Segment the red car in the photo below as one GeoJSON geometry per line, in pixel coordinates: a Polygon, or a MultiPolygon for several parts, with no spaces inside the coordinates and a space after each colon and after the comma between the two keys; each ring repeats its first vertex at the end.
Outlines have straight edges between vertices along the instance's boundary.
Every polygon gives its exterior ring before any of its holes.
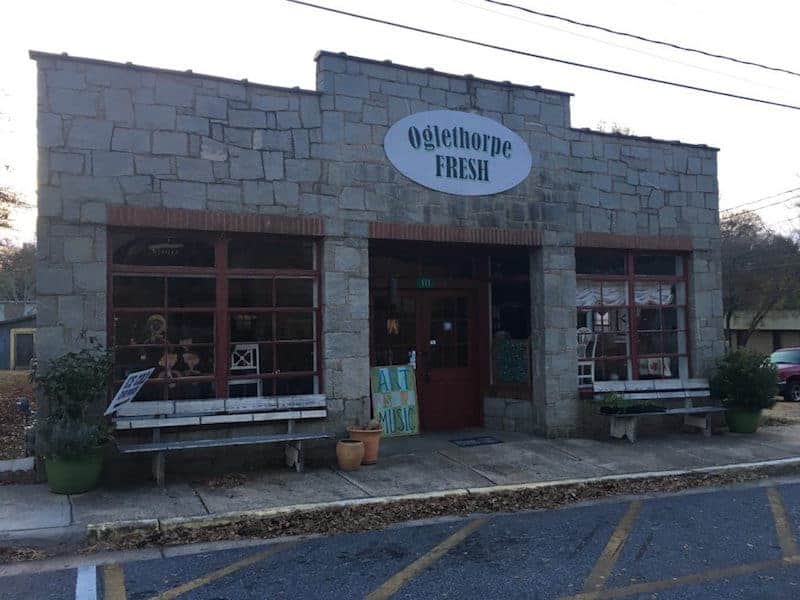
{"type": "Polygon", "coordinates": [[[779,391],[786,401],[800,402],[800,347],[777,350],[771,354],[770,361],[778,367],[779,373],[779,391]]]}

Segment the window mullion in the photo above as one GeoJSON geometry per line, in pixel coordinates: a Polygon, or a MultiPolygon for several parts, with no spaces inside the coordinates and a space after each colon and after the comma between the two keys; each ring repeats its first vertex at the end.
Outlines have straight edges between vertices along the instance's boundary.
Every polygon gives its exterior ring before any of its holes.
{"type": "Polygon", "coordinates": [[[630,370],[629,378],[633,380],[638,380],[640,376],[638,356],[639,352],[639,343],[637,309],[635,298],[635,287],[634,258],[633,253],[626,254],[627,270],[628,304],[630,350],[629,352],[630,370]]]}
{"type": "Polygon", "coordinates": [[[223,398],[228,398],[228,358],[230,351],[229,335],[228,294],[228,243],[227,238],[218,238],[215,243],[216,285],[215,334],[215,371],[216,397],[223,398]]]}

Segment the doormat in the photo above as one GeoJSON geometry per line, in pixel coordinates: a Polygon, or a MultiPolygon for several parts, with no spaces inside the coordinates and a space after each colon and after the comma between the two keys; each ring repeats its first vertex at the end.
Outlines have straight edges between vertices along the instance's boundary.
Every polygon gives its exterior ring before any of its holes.
{"type": "Polygon", "coordinates": [[[465,438],[453,440],[450,440],[452,443],[460,447],[468,447],[486,445],[499,444],[504,442],[492,436],[476,436],[478,437],[465,438]]]}

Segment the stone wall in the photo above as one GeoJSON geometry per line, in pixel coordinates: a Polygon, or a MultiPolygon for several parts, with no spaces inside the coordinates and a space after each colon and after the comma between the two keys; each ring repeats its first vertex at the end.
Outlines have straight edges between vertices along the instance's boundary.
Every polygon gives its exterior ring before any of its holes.
{"type": "Polygon", "coordinates": [[[370,222],[541,230],[544,246],[532,249],[533,399],[527,408],[498,409],[503,399],[487,402],[486,418],[498,419],[501,427],[563,435],[575,432],[580,406],[576,391],[574,248],[585,233],[614,235],[624,246],[641,237],[690,236],[694,250],[691,262],[692,354],[697,374],[723,349],[715,150],[709,148],[570,128],[569,94],[322,52],[317,58],[317,91],[280,88],[221,78],[35,53],[39,71],[39,218],[38,319],[40,356],[46,360],[74,344],[77,334],[84,329],[103,339],[106,331],[107,206],[119,205],[288,216],[313,216],[323,218],[324,370],[325,389],[335,426],[366,418],[368,407],[369,330],[368,235],[370,222]],[[421,187],[405,178],[388,162],[381,144],[390,124],[414,112],[443,108],[474,112],[499,121],[520,135],[530,145],[534,165],[528,178],[508,192],[488,197],[452,196],[421,187]]]}

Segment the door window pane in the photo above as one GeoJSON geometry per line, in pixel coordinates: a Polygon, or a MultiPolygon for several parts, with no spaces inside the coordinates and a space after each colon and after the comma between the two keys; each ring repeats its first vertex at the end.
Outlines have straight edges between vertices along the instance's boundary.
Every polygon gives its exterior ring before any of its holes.
{"type": "Polygon", "coordinates": [[[256,374],[266,374],[271,373],[275,370],[273,361],[274,351],[273,343],[251,343],[247,344],[243,343],[235,343],[231,345],[229,359],[229,366],[232,377],[239,377],[256,374]]]}
{"type": "Polygon", "coordinates": [[[314,371],[314,359],[315,349],[313,343],[282,343],[276,345],[277,367],[278,371],[282,373],[288,372],[307,371],[314,371]]]}
{"type": "Polygon", "coordinates": [[[310,340],[314,339],[314,313],[292,313],[279,313],[276,315],[277,331],[277,340],[310,340]]]}
{"type": "Polygon", "coordinates": [[[431,316],[428,346],[429,359],[431,368],[452,368],[467,367],[469,363],[469,325],[467,308],[468,304],[467,298],[462,295],[457,297],[443,297],[433,299],[431,306],[431,316]]]}
{"type": "Polygon", "coordinates": [[[273,319],[274,317],[272,313],[238,313],[230,316],[230,338],[232,342],[252,342],[269,341],[273,340],[273,319]]]}
{"type": "Polygon", "coordinates": [[[229,307],[269,307],[273,306],[273,279],[267,279],[247,278],[249,279],[231,278],[228,283],[229,291],[229,307]]]}
{"type": "Polygon", "coordinates": [[[150,308],[164,306],[164,278],[160,276],[151,277],[115,276],[113,280],[113,306],[121,308],[135,307],[150,308]]]}
{"type": "Polygon", "coordinates": [[[626,275],[626,256],[624,252],[609,251],[603,250],[586,250],[576,250],[576,273],[586,275],[626,275]]]}
{"type": "Polygon", "coordinates": [[[307,376],[303,377],[298,377],[286,378],[282,377],[275,380],[276,386],[276,395],[295,395],[312,394],[317,392],[316,387],[316,378],[313,376],[307,376]]]}
{"type": "Polygon", "coordinates": [[[177,361],[175,365],[174,370],[178,372],[180,377],[194,377],[206,375],[213,375],[214,371],[214,350],[213,346],[182,346],[172,349],[177,355],[177,361]]]}
{"type": "Polygon", "coordinates": [[[135,314],[118,314],[114,319],[114,345],[164,344],[166,341],[166,319],[164,315],[159,313],[154,314],[139,313],[135,314]]]}
{"type": "Polygon", "coordinates": [[[215,385],[213,381],[205,382],[189,382],[175,383],[167,386],[169,400],[189,400],[212,399],[217,397],[215,391],[215,385]]]}
{"type": "Polygon", "coordinates": [[[373,338],[374,366],[409,364],[410,353],[416,350],[416,304],[413,296],[397,296],[393,303],[386,294],[375,294],[373,302],[371,334],[373,338]]]}
{"type": "Polygon", "coordinates": [[[229,267],[235,269],[299,269],[310,270],[314,268],[314,246],[312,241],[304,238],[285,238],[268,235],[238,235],[230,239],[228,254],[229,267]]]}
{"type": "Polygon", "coordinates": [[[215,306],[216,281],[212,278],[180,277],[172,277],[167,280],[168,296],[168,307],[173,308],[192,308],[196,307],[211,308],[215,306]]]}
{"type": "MultiPolygon", "coordinates": [[[[491,289],[492,321],[492,381],[497,384],[529,384],[531,316],[530,291],[528,282],[516,281],[512,283],[493,281],[491,289]]],[[[521,271],[527,270],[527,256],[523,267],[513,262],[503,264],[512,273],[516,272],[515,266],[519,266],[521,271]]]]}
{"type": "Polygon", "coordinates": [[[168,339],[170,343],[183,345],[203,343],[212,343],[214,340],[214,318],[213,313],[170,313],[167,318],[168,339]]]}
{"type": "Polygon", "coordinates": [[[634,272],[638,275],[666,275],[675,276],[682,275],[683,260],[681,256],[673,255],[634,255],[634,272]]]}
{"type": "Polygon", "coordinates": [[[314,298],[314,280],[309,278],[307,279],[276,279],[275,283],[277,300],[276,305],[282,307],[312,307],[315,305],[314,298]]]}

